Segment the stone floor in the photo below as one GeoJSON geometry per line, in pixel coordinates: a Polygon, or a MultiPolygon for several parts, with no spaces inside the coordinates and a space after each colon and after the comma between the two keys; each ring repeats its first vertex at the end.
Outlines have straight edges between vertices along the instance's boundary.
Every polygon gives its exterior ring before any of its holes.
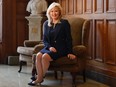
{"type": "MultiPolygon", "coordinates": [[[[0,66],[0,87],[30,87],[32,86],[28,86],[27,83],[31,81],[30,79],[31,75],[31,66],[24,66],[22,71],[23,72],[19,73],[18,72],[19,67],[17,66],[1,65],[0,66]]],[[[70,74],[65,72],[62,82],[60,79],[60,77],[57,81],[54,77],[54,73],[52,71],[48,71],[45,79],[41,86],[42,87],[72,87],[71,82],[71,78],[70,74]]],[[[77,87],[110,87],[106,85],[92,80],[87,78],[87,80],[84,84],[81,76],[77,76],[77,87]]],[[[34,86],[37,87],[41,87],[39,86],[34,86]]],[[[58,74],[60,74],[59,72],[58,74]]]]}

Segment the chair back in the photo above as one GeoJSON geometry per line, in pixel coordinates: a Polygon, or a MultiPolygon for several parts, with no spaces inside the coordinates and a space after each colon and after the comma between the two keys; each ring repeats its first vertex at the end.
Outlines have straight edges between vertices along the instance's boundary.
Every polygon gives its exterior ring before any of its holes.
{"type": "Polygon", "coordinates": [[[82,18],[77,18],[73,17],[75,18],[70,17],[72,18],[67,18],[67,19],[69,22],[71,26],[71,33],[73,41],[72,40],[73,46],[78,45],[85,45],[86,46],[88,42],[86,41],[88,41],[88,37],[89,33],[88,34],[90,26],[90,21],[82,18]]]}

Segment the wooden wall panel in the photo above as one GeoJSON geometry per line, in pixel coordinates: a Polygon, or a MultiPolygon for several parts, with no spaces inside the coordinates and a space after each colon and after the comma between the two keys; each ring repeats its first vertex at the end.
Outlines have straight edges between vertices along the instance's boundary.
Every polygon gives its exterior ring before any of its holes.
{"type": "Polygon", "coordinates": [[[74,12],[73,5],[74,7],[74,0],[67,0],[67,14],[72,15],[74,12]]]}
{"type": "Polygon", "coordinates": [[[17,36],[17,46],[23,45],[23,43],[26,38],[21,38],[23,37],[27,37],[27,39],[29,38],[25,35],[29,35],[27,34],[28,32],[28,28],[26,28],[26,24],[27,25],[25,21],[27,20],[21,19],[19,20],[17,20],[17,33],[18,31],[17,36]],[[25,32],[24,33],[24,31],[25,31],[25,32]],[[26,33],[26,31],[27,31],[27,32],[26,33]]]}
{"type": "Polygon", "coordinates": [[[106,50],[107,50],[107,54],[106,59],[105,58],[106,63],[114,65],[116,65],[116,20],[107,20],[107,43],[106,41],[107,45],[106,50]]]}
{"type": "Polygon", "coordinates": [[[84,13],[92,13],[93,9],[93,0],[84,0],[84,13]]]}
{"type": "Polygon", "coordinates": [[[104,55],[103,57],[104,53],[104,32],[103,34],[104,30],[104,21],[102,20],[95,20],[95,26],[94,24],[95,28],[94,27],[95,31],[95,37],[94,35],[95,39],[95,60],[99,61],[103,61],[104,55]]]}
{"type": "Polygon", "coordinates": [[[93,70],[99,73],[103,73],[107,75],[112,77],[116,77],[116,68],[113,67],[116,67],[116,0],[59,0],[64,10],[63,10],[65,14],[63,15],[66,17],[72,17],[70,16],[80,17],[91,20],[91,26],[88,47],[88,56],[87,67],[91,67],[88,69],[93,70]],[[71,3],[70,5],[66,5],[67,3],[71,3]],[[72,3],[74,3],[74,7],[72,7],[72,3]],[[67,11],[69,12],[66,12],[67,11]],[[69,14],[70,13],[72,14],[69,14]]]}
{"type": "Polygon", "coordinates": [[[28,1],[21,0],[17,0],[16,5],[16,22],[17,36],[17,46],[22,45],[23,45],[24,40],[28,39],[28,31],[29,33],[28,26],[28,22],[25,17],[27,15],[28,15],[26,10],[27,2],[28,1]],[[21,9],[22,8],[24,9],[21,9]]]}
{"type": "Polygon", "coordinates": [[[26,3],[29,1],[27,0],[2,0],[3,1],[3,5],[2,5],[3,10],[2,13],[3,11],[2,23],[3,27],[2,28],[2,42],[0,44],[0,63],[7,63],[8,56],[11,56],[18,55],[16,49],[17,51],[17,46],[20,45],[22,45],[24,40],[27,38],[28,34],[28,32],[26,26],[28,26],[26,22],[25,15],[29,14],[25,11],[26,3]],[[23,33],[18,32],[20,31],[19,30],[22,31],[23,33]],[[17,35],[21,34],[20,35],[20,36],[17,35]],[[20,29],[18,30],[16,29],[20,29]]]}
{"type": "Polygon", "coordinates": [[[15,45],[14,44],[14,48],[13,45],[14,43],[15,44],[15,42],[13,43],[14,38],[13,39],[14,35],[14,32],[13,34],[14,28],[12,25],[12,24],[14,21],[13,15],[14,13],[12,9],[11,8],[15,6],[13,5],[14,3],[9,0],[2,0],[2,6],[1,4],[2,8],[2,12],[0,12],[1,15],[2,13],[2,19],[0,20],[2,23],[2,27],[1,28],[3,29],[0,29],[2,31],[0,31],[2,34],[1,35],[0,50],[0,63],[2,63],[6,62],[7,58],[7,56],[11,54],[13,52],[14,52],[15,45]]]}
{"type": "Polygon", "coordinates": [[[59,0],[59,2],[63,8],[62,11],[64,16],[65,14],[66,16],[66,1],[68,0],[59,0]]]}
{"type": "Polygon", "coordinates": [[[94,12],[97,13],[103,13],[104,9],[103,10],[104,6],[104,0],[94,0],[94,12]]]}
{"type": "Polygon", "coordinates": [[[116,0],[106,0],[106,11],[109,12],[116,12],[116,0]]]}
{"type": "Polygon", "coordinates": [[[74,0],[74,8],[75,14],[82,14],[83,12],[83,0],[74,0]]]}
{"type": "Polygon", "coordinates": [[[24,14],[22,13],[26,13],[26,5],[27,3],[23,1],[21,2],[17,1],[16,9],[18,9],[16,11],[17,15],[26,15],[24,14]],[[24,4],[25,4],[25,5],[24,6],[24,4]],[[22,8],[24,9],[21,9],[22,8]]]}

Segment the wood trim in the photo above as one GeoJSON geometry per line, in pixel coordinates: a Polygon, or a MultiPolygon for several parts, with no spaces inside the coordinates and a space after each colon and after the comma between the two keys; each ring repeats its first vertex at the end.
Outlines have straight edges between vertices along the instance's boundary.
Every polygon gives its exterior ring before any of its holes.
{"type": "Polygon", "coordinates": [[[87,63],[87,69],[90,70],[96,71],[101,73],[104,74],[108,75],[108,76],[116,78],[116,67],[114,65],[108,64],[110,65],[106,64],[101,63],[103,62],[99,62],[92,60],[88,60],[87,63]]]}

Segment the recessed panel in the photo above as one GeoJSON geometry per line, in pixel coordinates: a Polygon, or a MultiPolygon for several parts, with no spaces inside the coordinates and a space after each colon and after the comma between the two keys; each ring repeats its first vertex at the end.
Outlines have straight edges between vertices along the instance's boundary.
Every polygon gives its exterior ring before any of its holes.
{"type": "Polygon", "coordinates": [[[104,5],[104,1],[102,0],[95,0],[94,5],[95,3],[95,10],[94,8],[95,12],[96,13],[103,13],[104,5]]]}
{"type": "Polygon", "coordinates": [[[67,14],[66,13],[66,0],[60,0],[60,5],[61,3],[63,15],[67,14]]]}
{"type": "Polygon", "coordinates": [[[83,12],[83,0],[75,0],[74,4],[75,8],[75,13],[78,14],[82,14],[83,12]]]}
{"type": "Polygon", "coordinates": [[[106,63],[111,64],[115,64],[116,66],[116,20],[107,20],[107,28],[106,26],[107,32],[107,37],[106,42],[107,40],[106,44],[108,44],[106,46],[107,52],[106,61],[105,59],[106,63]]]}
{"type": "Polygon", "coordinates": [[[100,19],[101,20],[98,19],[96,20],[95,21],[95,60],[99,61],[103,61],[104,59],[103,60],[104,56],[104,21],[100,19]]]}
{"type": "Polygon", "coordinates": [[[74,10],[73,12],[74,8],[73,9],[74,4],[73,1],[75,0],[66,0],[68,1],[67,4],[67,14],[71,14],[70,15],[74,13],[74,10]]]}
{"type": "Polygon", "coordinates": [[[116,0],[106,0],[106,11],[109,12],[116,12],[116,0]]]}
{"type": "Polygon", "coordinates": [[[93,6],[92,8],[93,4],[93,0],[84,0],[84,12],[87,13],[92,13],[92,10],[93,6]]]}

